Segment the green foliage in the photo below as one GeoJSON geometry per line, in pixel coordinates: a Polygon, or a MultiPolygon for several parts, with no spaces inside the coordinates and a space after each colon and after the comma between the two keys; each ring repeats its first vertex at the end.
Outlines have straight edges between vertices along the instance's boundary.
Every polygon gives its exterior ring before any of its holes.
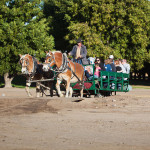
{"type": "Polygon", "coordinates": [[[49,27],[46,21],[47,20],[43,18],[43,13],[40,7],[41,1],[42,0],[33,0],[35,1],[27,0],[29,1],[21,0],[17,0],[11,1],[5,0],[1,0],[0,3],[0,74],[2,75],[7,72],[11,75],[13,76],[17,74],[20,69],[20,65],[18,64],[19,58],[19,54],[24,54],[28,53],[32,55],[36,55],[40,60],[45,55],[44,51],[46,50],[53,49],[54,45],[54,38],[48,34],[49,27]]]}
{"type": "MultiPolygon", "coordinates": [[[[149,49],[150,37],[150,1],[146,0],[128,0],[124,1],[114,0],[68,0],[70,1],[62,0],[46,0],[44,8],[45,12],[46,18],[48,18],[49,23],[56,26],[49,31],[56,34],[53,35],[57,41],[64,38],[69,42],[72,47],[76,42],[76,38],[81,37],[84,41],[84,43],[87,47],[89,56],[99,56],[107,59],[110,54],[115,55],[115,59],[120,58],[126,58],[132,66],[132,69],[136,69],[138,70],[142,68],[145,61],[150,61],[150,53],[149,49]]],[[[64,47],[65,43],[60,43],[59,47],[64,47]]]]}
{"type": "Polygon", "coordinates": [[[67,27],[69,26],[69,22],[70,18],[67,18],[70,16],[65,12],[67,11],[67,7],[70,6],[71,8],[71,4],[72,2],[70,0],[68,1],[49,0],[45,0],[44,3],[44,14],[47,19],[50,28],[49,33],[53,35],[55,38],[55,43],[56,47],[54,47],[58,50],[62,50],[64,51],[69,48],[68,45],[69,44],[67,40],[65,40],[64,36],[68,31],[67,27]]]}

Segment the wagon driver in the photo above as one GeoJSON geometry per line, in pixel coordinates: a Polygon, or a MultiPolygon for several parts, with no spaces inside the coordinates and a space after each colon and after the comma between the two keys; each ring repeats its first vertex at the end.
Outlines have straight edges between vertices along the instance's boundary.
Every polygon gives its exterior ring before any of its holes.
{"type": "Polygon", "coordinates": [[[88,62],[86,58],[87,52],[86,45],[85,47],[82,43],[82,41],[80,37],[77,41],[77,45],[74,45],[72,51],[67,55],[72,56],[73,56],[73,61],[79,63],[80,64],[84,64],[84,65],[88,64],[88,62]]]}

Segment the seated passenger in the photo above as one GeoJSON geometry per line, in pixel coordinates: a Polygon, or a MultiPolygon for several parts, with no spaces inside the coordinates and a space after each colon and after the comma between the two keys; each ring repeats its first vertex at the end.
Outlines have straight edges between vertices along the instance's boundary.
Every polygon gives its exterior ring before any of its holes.
{"type": "Polygon", "coordinates": [[[100,74],[100,72],[101,68],[100,68],[98,63],[96,63],[95,66],[94,78],[96,79],[99,78],[100,74]]]}
{"type": "Polygon", "coordinates": [[[110,59],[106,59],[105,62],[104,66],[105,66],[106,71],[112,72],[112,68],[110,64],[110,59]]]}
{"type": "Polygon", "coordinates": [[[112,72],[116,72],[116,68],[114,63],[112,59],[110,59],[110,65],[112,69],[112,72]]]}
{"type": "Polygon", "coordinates": [[[114,63],[116,68],[116,72],[123,72],[119,62],[119,60],[115,60],[114,63]]]}
{"type": "Polygon", "coordinates": [[[95,63],[98,63],[100,68],[101,68],[102,71],[105,71],[104,63],[99,59],[101,58],[96,57],[95,63]]]}
{"type": "MultiPolygon", "coordinates": [[[[87,80],[92,80],[93,78],[93,70],[89,67],[91,66],[87,66],[85,72],[85,76],[89,79],[87,80]]],[[[100,68],[98,63],[96,63],[95,66],[94,79],[95,79],[99,78],[100,74],[100,72],[101,68],[100,68]]]]}
{"type": "MultiPolygon", "coordinates": [[[[119,60],[115,60],[114,62],[116,67],[116,72],[121,73],[123,72],[122,68],[119,62],[119,60]]],[[[121,83],[117,84],[117,89],[120,90],[121,90],[122,85],[120,84],[121,83]]],[[[121,79],[121,77],[116,78],[119,79],[121,79]]]]}
{"type": "MultiPolygon", "coordinates": [[[[105,60],[105,67],[106,71],[111,72],[116,72],[116,69],[114,64],[113,63],[112,59],[109,59],[105,60]]],[[[115,84],[113,83],[111,84],[110,85],[111,89],[115,89],[115,84]]],[[[113,80],[115,78],[112,76],[109,78],[113,80]]],[[[108,85],[107,84],[107,86],[108,86],[108,85]]]]}
{"type": "Polygon", "coordinates": [[[122,64],[122,60],[120,58],[119,60],[119,64],[122,69],[122,73],[126,73],[126,69],[125,68],[122,64]]]}
{"type": "Polygon", "coordinates": [[[93,69],[92,71],[91,66],[86,66],[85,71],[85,77],[86,75],[87,79],[92,80],[93,76],[93,69]]]}
{"type": "Polygon", "coordinates": [[[131,73],[130,72],[130,64],[126,62],[128,61],[125,59],[122,60],[122,65],[123,65],[125,69],[127,74],[131,73]]]}

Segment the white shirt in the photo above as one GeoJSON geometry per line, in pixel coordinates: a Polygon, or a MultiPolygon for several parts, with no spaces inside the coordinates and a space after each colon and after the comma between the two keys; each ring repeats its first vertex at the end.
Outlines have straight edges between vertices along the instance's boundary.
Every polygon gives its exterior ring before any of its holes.
{"type": "Polygon", "coordinates": [[[129,75],[130,71],[130,65],[128,63],[126,63],[124,64],[123,65],[125,69],[127,74],[128,73],[129,75]]]}
{"type": "Polygon", "coordinates": [[[121,63],[120,66],[122,69],[122,73],[127,73],[125,68],[121,63]]]}

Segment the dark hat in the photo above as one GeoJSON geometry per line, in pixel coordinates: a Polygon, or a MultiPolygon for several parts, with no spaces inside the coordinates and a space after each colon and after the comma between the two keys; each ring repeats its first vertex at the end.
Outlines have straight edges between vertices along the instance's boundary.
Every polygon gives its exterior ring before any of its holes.
{"type": "Polygon", "coordinates": [[[82,39],[80,38],[78,38],[77,43],[81,43],[82,41],[82,39]]]}

